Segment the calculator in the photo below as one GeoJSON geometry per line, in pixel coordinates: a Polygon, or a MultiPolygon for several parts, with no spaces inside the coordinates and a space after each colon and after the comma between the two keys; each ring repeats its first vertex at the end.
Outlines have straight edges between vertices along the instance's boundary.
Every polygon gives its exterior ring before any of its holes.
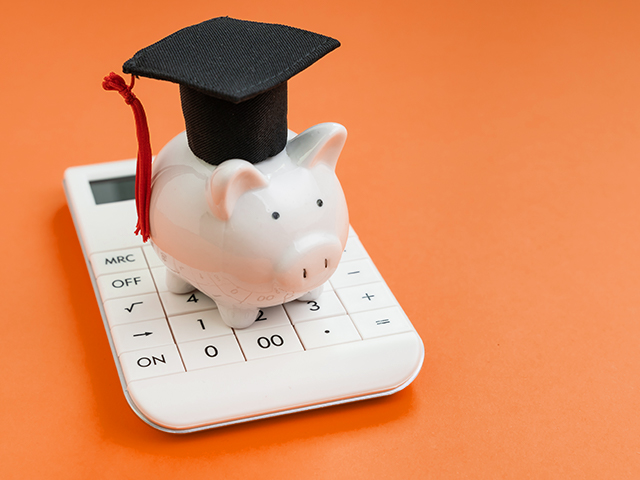
{"type": "Polygon", "coordinates": [[[320,297],[312,301],[294,301],[260,310],[254,325],[244,329],[232,329],[222,321],[214,301],[197,290],[180,295],[169,291],[165,278],[166,268],[152,248],[133,233],[136,224],[135,191],[135,159],[69,168],[64,175],[64,186],[70,210],[85,259],[124,394],[131,408],[146,423],[164,432],[185,433],[392,394],[408,386],[420,371],[424,356],[423,343],[351,227],[340,265],[326,284],[320,297]]]}

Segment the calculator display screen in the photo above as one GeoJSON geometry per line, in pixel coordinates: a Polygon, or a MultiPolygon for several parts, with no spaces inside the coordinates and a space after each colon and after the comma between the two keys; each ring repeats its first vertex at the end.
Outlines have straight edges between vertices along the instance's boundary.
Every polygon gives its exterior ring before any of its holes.
{"type": "Polygon", "coordinates": [[[96,204],[102,204],[130,200],[135,198],[135,174],[134,176],[130,176],[94,181],[90,181],[90,185],[96,204]]]}

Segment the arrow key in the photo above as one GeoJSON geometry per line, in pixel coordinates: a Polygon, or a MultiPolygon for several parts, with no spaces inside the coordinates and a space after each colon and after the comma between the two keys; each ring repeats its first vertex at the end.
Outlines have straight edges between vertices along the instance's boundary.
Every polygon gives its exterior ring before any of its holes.
{"type": "Polygon", "coordinates": [[[173,344],[173,338],[165,318],[153,320],[133,323],[113,326],[111,333],[118,356],[124,352],[166,345],[173,344]]]}

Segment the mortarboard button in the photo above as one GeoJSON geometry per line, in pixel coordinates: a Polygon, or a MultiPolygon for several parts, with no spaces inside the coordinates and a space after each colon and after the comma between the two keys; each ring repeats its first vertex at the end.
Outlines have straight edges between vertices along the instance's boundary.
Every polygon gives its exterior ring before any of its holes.
{"type": "Polygon", "coordinates": [[[340,45],[337,40],[323,35],[282,25],[244,21],[226,17],[219,17],[183,29],[138,52],[122,66],[125,73],[178,83],[189,146],[195,155],[208,163],[216,165],[232,158],[240,158],[255,163],[277,154],[285,147],[287,139],[287,86],[286,81],[340,45]]]}

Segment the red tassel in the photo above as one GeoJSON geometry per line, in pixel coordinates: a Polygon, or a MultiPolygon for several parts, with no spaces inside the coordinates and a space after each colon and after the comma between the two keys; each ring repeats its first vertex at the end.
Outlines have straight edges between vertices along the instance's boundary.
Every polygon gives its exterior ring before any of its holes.
{"type": "Polygon", "coordinates": [[[127,104],[131,106],[134,114],[138,144],[135,193],[138,218],[135,234],[141,234],[144,242],[148,240],[150,235],[149,216],[150,205],[151,175],[152,153],[147,119],[141,101],[131,92],[135,82],[135,78],[132,74],[130,86],[125,81],[119,74],[112,72],[103,79],[102,87],[106,90],[114,90],[121,94],[127,104]]]}

